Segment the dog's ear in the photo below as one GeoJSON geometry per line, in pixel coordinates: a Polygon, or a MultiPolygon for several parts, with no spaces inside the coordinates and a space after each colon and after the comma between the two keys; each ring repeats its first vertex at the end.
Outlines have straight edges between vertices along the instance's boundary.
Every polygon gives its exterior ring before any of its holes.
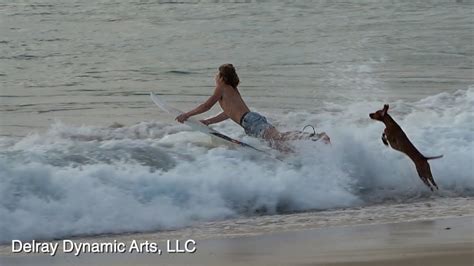
{"type": "Polygon", "coordinates": [[[384,116],[387,112],[389,108],[389,105],[387,104],[385,104],[383,108],[383,114],[384,116]]]}

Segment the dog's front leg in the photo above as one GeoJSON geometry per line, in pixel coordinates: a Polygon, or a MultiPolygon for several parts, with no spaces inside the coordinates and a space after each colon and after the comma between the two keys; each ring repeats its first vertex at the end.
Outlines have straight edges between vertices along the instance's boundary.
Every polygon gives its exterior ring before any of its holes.
{"type": "Polygon", "coordinates": [[[385,133],[384,131],[381,138],[383,140],[381,141],[385,144],[384,145],[388,146],[389,145],[386,134],[385,133]]]}

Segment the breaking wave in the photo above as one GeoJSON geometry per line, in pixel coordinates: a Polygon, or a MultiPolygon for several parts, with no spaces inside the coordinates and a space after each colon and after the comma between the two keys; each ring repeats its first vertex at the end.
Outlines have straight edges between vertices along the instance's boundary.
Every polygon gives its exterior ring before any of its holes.
{"type": "MultiPolygon", "coordinates": [[[[380,140],[383,124],[368,119],[368,114],[382,107],[382,102],[359,102],[346,106],[330,105],[331,112],[316,114],[303,113],[267,114],[276,124],[284,124],[286,128],[299,128],[305,124],[316,124],[330,135],[333,142],[331,146],[316,142],[302,141],[293,143],[296,154],[285,156],[269,150],[283,162],[265,154],[214,143],[207,136],[188,130],[184,125],[173,125],[156,122],[144,122],[128,127],[75,127],[56,122],[46,133],[30,135],[21,139],[1,138],[0,147],[0,243],[16,239],[51,239],[69,236],[158,230],[182,227],[198,222],[243,216],[351,207],[388,202],[407,202],[421,198],[474,196],[473,157],[473,124],[474,88],[451,93],[443,93],[414,102],[399,101],[391,104],[390,112],[420,151],[427,155],[443,154],[444,158],[431,161],[432,173],[441,190],[433,193],[419,180],[412,162],[404,155],[384,146],[380,140]]],[[[257,140],[244,136],[243,131],[231,122],[216,126],[217,130],[261,147],[266,146],[257,140]]]]}

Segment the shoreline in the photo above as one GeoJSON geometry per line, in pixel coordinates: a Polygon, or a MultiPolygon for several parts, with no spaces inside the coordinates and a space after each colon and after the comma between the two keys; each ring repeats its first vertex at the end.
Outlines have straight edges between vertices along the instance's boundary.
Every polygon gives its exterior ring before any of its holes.
{"type": "MultiPolygon", "coordinates": [[[[41,242],[57,242],[67,239],[78,241],[108,242],[118,239],[130,242],[135,238],[143,241],[157,239],[180,239],[190,237],[201,240],[252,236],[256,236],[281,232],[290,232],[306,230],[340,228],[358,226],[380,225],[407,222],[416,222],[474,216],[474,197],[457,197],[455,198],[438,198],[424,199],[403,203],[385,203],[356,207],[325,210],[265,215],[260,216],[240,217],[211,221],[203,221],[192,223],[187,226],[174,229],[136,232],[129,232],[107,233],[91,235],[81,235],[58,237],[54,239],[34,239],[41,242]]],[[[9,254],[10,242],[0,243],[0,256],[9,254]]]]}
{"type": "MultiPolygon", "coordinates": [[[[149,265],[159,262],[168,265],[181,265],[185,264],[202,265],[247,265],[251,263],[255,265],[414,265],[471,265],[474,257],[474,216],[436,218],[416,221],[380,224],[371,224],[329,227],[281,232],[275,232],[253,235],[196,240],[197,253],[191,254],[165,254],[159,256],[155,254],[84,254],[77,257],[73,255],[60,253],[56,256],[40,255],[0,254],[0,265],[87,265],[91,264],[100,265],[149,265]]],[[[166,240],[162,238],[153,239],[161,243],[166,240]]],[[[129,241],[128,237],[121,237],[120,241],[129,241]]],[[[91,241],[91,239],[77,239],[76,241],[91,241]]]]}

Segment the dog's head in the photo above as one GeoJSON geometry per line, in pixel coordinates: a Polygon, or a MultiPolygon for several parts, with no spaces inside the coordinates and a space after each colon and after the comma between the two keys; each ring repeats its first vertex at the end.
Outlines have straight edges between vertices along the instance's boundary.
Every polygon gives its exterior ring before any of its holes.
{"type": "Polygon", "coordinates": [[[385,104],[383,108],[384,109],[379,110],[374,113],[370,113],[369,116],[372,119],[380,121],[383,121],[384,117],[387,113],[389,106],[388,104],[385,104]]]}

